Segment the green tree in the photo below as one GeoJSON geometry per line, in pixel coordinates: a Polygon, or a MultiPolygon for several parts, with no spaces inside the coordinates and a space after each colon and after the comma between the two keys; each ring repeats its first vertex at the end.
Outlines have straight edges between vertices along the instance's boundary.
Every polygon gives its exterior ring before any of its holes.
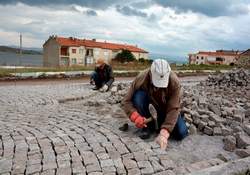
{"type": "Polygon", "coordinates": [[[115,60],[123,63],[126,62],[131,62],[136,60],[135,56],[128,50],[122,50],[121,52],[116,55],[115,60]]]}

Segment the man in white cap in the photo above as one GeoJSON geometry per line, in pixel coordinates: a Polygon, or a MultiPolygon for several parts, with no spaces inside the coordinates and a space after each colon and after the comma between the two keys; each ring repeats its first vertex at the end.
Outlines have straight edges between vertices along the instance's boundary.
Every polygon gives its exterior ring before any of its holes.
{"type": "Polygon", "coordinates": [[[135,126],[139,128],[143,128],[143,133],[140,137],[145,139],[150,137],[150,135],[153,131],[160,132],[156,140],[162,149],[166,149],[169,136],[171,135],[174,139],[181,140],[188,135],[187,128],[185,122],[183,118],[180,114],[180,93],[181,88],[180,83],[176,74],[172,72],[170,67],[167,61],[162,59],[157,59],[152,63],[151,68],[146,70],[138,75],[132,83],[127,94],[124,98],[122,102],[122,106],[124,110],[129,117],[131,121],[135,123],[135,126]],[[149,109],[149,104],[152,104],[155,108],[157,112],[157,120],[160,130],[156,131],[156,129],[153,121],[146,124],[145,122],[146,118],[150,118],[151,116],[149,109]]]}
{"type": "Polygon", "coordinates": [[[96,66],[94,71],[91,75],[90,80],[90,84],[95,84],[95,88],[94,86],[93,90],[98,90],[102,92],[105,92],[109,90],[111,86],[114,81],[113,71],[111,66],[105,63],[104,59],[102,58],[98,58],[96,62],[96,66]]]}

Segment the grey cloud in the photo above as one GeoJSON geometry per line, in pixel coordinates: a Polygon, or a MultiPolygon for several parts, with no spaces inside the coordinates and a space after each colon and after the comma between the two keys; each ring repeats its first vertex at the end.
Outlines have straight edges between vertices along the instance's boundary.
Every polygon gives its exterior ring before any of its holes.
{"type": "Polygon", "coordinates": [[[89,9],[85,11],[80,10],[74,6],[70,6],[72,7],[68,8],[72,11],[85,14],[89,16],[98,16],[97,12],[95,10],[91,9],[89,9]]]}
{"type": "Polygon", "coordinates": [[[50,0],[0,0],[0,4],[5,5],[11,4],[15,4],[19,2],[29,5],[34,6],[42,6],[59,5],[69,5],[74,4],[83,6],[93,8],[100,9],[104,9],[110,6],[111,5],[115,4],[117,2],[114,0],[52,0],[54,1],[50,0]]]}
{"type": "Polygon", "coordinates": [[[214,17],[221,16],[228,16],[242,14],[248,13],[248,10],[246,10],[246,4],[250,4],[250,0],[225,0],[221,1],[217,0],[152,0],[156,3],[165,7],[175,8],[178,12],[185,12],[189,10],[207,15],[208,16],[214,17]]]}
{"type": "Polygon", "coordinates": [[[137,9],[145,9],[151,6],[152,6],[153,2],[152,4],[152,0],[144,0],[142,1],[129,3],[131,4],[129,5],[137,9]]]}
{"type": "Polygon", "coordinates": [[[124,15],[129,16],[134,16],[147,17],[147,14],[143,12],[128,6],[124,6],[122,7],[118,5],[119,6],[116,6],[117,11],[124,15]]]}
{"type": "Polygon", "coordinates": [[[88,16],[97,16],[97,12],[93,10],[87,10],[86,13],[88,16]]]}

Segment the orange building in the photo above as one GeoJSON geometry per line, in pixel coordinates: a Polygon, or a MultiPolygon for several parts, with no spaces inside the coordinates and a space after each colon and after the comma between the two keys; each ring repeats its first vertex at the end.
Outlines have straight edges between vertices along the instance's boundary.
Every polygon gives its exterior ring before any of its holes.
{"type": "Polygon", "coordinates": [[[112,43],[106,42],[100,42],[95,40],[79,39],[71,37],[67,38],[54,36],[50,36],[48,40],[44,43],[43,48],[43,57],[44,66],[49,67],[69,66],[74,65],[90,65],[94,63],[99,57],[103,58],[106,62],[110,62],[117,54],[123,50],[129,50],[134,55],[136,59],[145,58],[143,59],[148,59],[148,52],[142,49],[132,45],[112,43]]]}

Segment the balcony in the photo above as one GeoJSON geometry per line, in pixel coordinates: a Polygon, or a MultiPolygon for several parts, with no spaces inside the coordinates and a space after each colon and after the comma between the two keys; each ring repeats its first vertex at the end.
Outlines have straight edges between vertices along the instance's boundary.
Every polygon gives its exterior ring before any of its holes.
{"type": "Polygon", "coordinates": [[[69,57],[69,48],[67,47],[61,47],[60,52],[60,56],[63,57],[69,57]]]}

